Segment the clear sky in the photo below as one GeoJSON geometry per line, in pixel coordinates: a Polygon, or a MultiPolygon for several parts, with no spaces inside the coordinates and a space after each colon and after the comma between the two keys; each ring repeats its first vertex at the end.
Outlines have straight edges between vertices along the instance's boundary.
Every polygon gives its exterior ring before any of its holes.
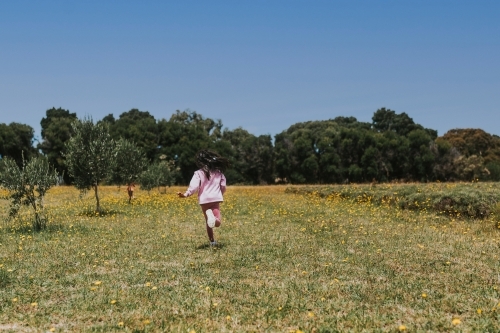
{"type": "Polygon", "coordinates": [[[301,121],[330,119],[339,116],[354,116],[363,121],[370,121],[374,111],[381,107],[408,113],[417,123],[438,130],[440,136],[452,128],[481,128],[491,133],[500,134],[500,1],[421,0],[323,1],[307,0],[153,1],[143,0],[29,1],[0,1],[0,123],[20,122],[32,125],[40,136],[40,121],[50,107],[62,107],[82,117],[88,114],[97,120],[112,112],[116,117],[132,108],[148,111],[158,119],[167,118],[176,110],[190,109],[214,119],[220,119],[230,130],[240,126],[255,134],[276,134],[301,121]]]}

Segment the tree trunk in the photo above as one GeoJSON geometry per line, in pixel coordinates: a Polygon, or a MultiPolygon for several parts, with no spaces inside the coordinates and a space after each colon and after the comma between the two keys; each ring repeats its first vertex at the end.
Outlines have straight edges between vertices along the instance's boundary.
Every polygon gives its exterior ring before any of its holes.
{"type": "Polygon", "coordinates": [[[96,213],[101,213],[100,200],[99,202],[98,187],[96,183],[94,186],[95,197],[96,199],[96,213]]]}
{"type": "Polygon", "coordinates": [[[32,207],[34,211],[35,216],[34,221],[32,224],[34,232],[35,231],[39,231],[43,228],[42,224],[43,224],[37,208],[36,200],[33,196],[30,200],[32,207]]]}

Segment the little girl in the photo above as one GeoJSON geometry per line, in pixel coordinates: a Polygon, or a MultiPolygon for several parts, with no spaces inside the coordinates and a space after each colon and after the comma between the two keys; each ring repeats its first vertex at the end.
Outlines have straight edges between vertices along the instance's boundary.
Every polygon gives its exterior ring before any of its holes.
{"type": "Polygon", "coordinates": [[[198,200],[205,218],[208,237],[212,246],[217,245],[213,233],[213,228],[221,225],[220,209],[219,205],[223,200],[223,195],[226,189],[226,179],[223,173],[229,165],[228,160],[214,152],[207,150],[200,150],[196,156],[196,164],[200,169],[195,172],[190,182],[189,187],[185,193],[178,192],[178,197],[183,198],[188,197],[198,190],[198,200]]]}
{"type": "Polygon", "coordinates": [[[133,182],[129,183],[127,188],[127,192],[129,196],[129,204],[130,204],[132,199],[134,199],[134,196],[135,184],[136,183],[133,182]]]}

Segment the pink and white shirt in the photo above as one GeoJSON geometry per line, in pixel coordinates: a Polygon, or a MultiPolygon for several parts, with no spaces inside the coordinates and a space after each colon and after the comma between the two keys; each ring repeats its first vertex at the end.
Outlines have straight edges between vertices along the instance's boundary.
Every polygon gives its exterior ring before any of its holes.
{"type": "Polygon", "coordinates": [[[223,201],[223,195],[226,189],[226,179],[222,172],[218,171],[212,172],[210,174],[210,179],[207,179],[204,171],[200,169],[195,172],[190,182],[189,187],[184,194],[187,197],[191,195],[198,190],[198,198],[199,204],[203,204],[223,201]]]}

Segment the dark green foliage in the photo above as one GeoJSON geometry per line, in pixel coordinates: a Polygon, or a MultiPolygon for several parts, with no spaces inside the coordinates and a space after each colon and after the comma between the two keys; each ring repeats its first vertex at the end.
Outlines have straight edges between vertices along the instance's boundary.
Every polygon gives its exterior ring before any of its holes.
{"type": "Polygon", "coordinates": [[[99,200],[98,189],[99,184],[104,180],[110,177],[116,164],[116,143],[110,136],[107,123],[102,122],[94,124],[91,118],[75,121],[72,125],[72,130],[73,134],[66,144],[66,152],[65,156],[69,174],[73,177],[75,186],[82,191],[86,191],[93,188],[96,200],[96,212],[100,213],[101,209],[99,200]]]}
{"type": "Polygon", "coordinates": [[[215,121],[209,118],[205,118],[201,115],[193,111],[185,110],[187,111],[176,111],[167,122],[164,118],[158,122],[160,136],[159,141],[159,153],[166,155],[167,159],[175,162],[176,167],[180,167],[180,183],[188,184],[193,174],[197,169],[194,158],[196,153],[202,149],[211,149],[223,155],[225,154],[216,148],[220,146],[222,124],[221,121],[215,121]]]}
{"type": "Polygon", "coordinates": [[[341,186],[290,187],[286,189],[286,193],[305,194],[311,194],[323,197],[338,197],[349,200],[354,200],[360,202],[371,202],[378,205],[395,205],[403,209],[432,211],[452,217],[485,218],[494,212],[500,201],[500,189],[490,183],[477,184],[478,183],[449,185],[444,184],[420,185],[381,185],[375,186],[361,185],[341,186]]]}
{"type": "Polygon", "coordinates": [[[71,125],[77,118],[76,113],[71,113],[67,110],[60,108],[52,108],[46,111],[46,117],[42,118],[41,123],[41,132],[42,142],[37,145],[37,146],[48,159],[49,163],[55,167],[59,174],[63,175],[65,183],[69,183],[71,181],[66,164],[63,156],[66,142],[70,139],[72,130],[71,125]]]}
{"type": "Polygon", "coordinates": [[[392,131],[398,134],[403,136],[407,136],[411,132],[415,130],[425,130],[434,140],[437,136],[437,131],[429,129],[424,129],[423,126],[414,123],[413,119],[411,118],[404,112],[400,114],[396,114],[395,111],[386,108],[382,108],[377,110],[374,114],[372,118],[373,122],[373,128],[378,131],[383,132],[388,131],[392,131]]]}
{"type": "Polygon", "coordinates": [[[412,179],[424,182],[433,180],[434,176],[433,173],[433,169],[435,157],[431,150],[431,144],[433,140],[427,131],[419,128],[408,133],[409,147],[409,158],[410,167],[409,171],[412,179]]]}
{"type": "MultiPolygon", "coordinates": [[[[290,181],[294,183],[311,183],[325,181],[337,182],[342,180],[345,172],[340,165],[341,153],[338,148],[342,141],[341,134],[341,127],[333,120],[321,121],[301,123],[293,125],[287,130],[275,136],[276,172],[278,177],[284,181],[290,181]]],[[[352,142],[344,142],[344,144],[349,144],[352,142]]]]}
{"type": "Polygon", "coordinates": [[[35,215],[32,224],[33,230],[40,230],[45,228],[47,223],[47,218],[44,213],[43,199],[47,191],[53,186],[57,184],[58,178],[57,172],[51,169],[46,157],[35,157],[27,162],[23,159],[21,168],[13,159],[9,158],[2,159],[2,172],[0,175],[0,185],[9,191],[9,199],[11,200],[10,215],[12,217],[16,216],[22,206],[26,206],[31,207],[35,215]]]}
{"type": "MultiPolygon", "coordinates": [[[[132,142],[137,146],[127,153],[114,152],[115,160],[108,162],[114,165],[111,178],[104,178],[121,185],[137,178],[144,168],[144,157],[151,163],[161,156],[174,163],[177,174],[174,181],[179,184],[187,184],[197,168],[194,157],[202,148],[216,152],[230,161],[230,167],[224,172],[229,184],[266,184],[278,182],[300,184],[345,183],[364,183],[403,181],[426,182],[433,181],[482,180],[500,180],[500,138],[478,129],[455,129],[438,138],[436,131],[415,123],[409,115],[381,107],[373,113],[372,122],[361,122],[353,117],[337,117],[327,120],[296,123],[273,138],[269,135],[255,136],[242,128],[224,129],[221,121],[207,118],[192,110],[177,111],[168,119],[157,120],[148,112],[135,109],[122,113],[117,120],[111,113],[97,123],[109,127],[109,135],[116,142],[122,139],[132,142]]],[[[71,124],[76,118],[76,114],[60,108],[51,108],[41,122],[43,140],[38,146],[60,173],[64,174],[65,182],[72,181],[65,157],[65,148],[72,132],[71,124]]],[[[22,151],[28,157],[38,154],[31,145],[33,138],[33,129],[26,125],[13,123],[9,125],[0,124],[0,155],[13,157],[20,166],[22,151]]]]}
{"type": "MultiPolygon", "coordinates": [[[[383,108],[375,111],[372,124],[359,122],[353,117],[340,117],[323,121],[312,121],[294,124],[287,130],[275,136],[275,171],[279,180],[298,184],[303,183],[351,183],[401,181],[419,181],[424,182],[440,180],[444,181],[481,179],[494,180],[495,174],[486,169],[484,164],[494,160],[497,145],[495,136],[489,136],[488,142],[484,143],[486,137],[482,134],[483,150],[488,152],[488,157],[481,158],[481,154],[469,155],[459,152],[460,142],[456,145],[446,138],[437,138],[437,132],[417,124],[405,113],[397,114],[391,110],[383,108]]],[[[479,148],[475,148],[469,151],[477,151],[479,148]]]]}
{"type": "Polygon", "coordinates": [[[500,162],[491,162],[487,164],[486,163],[486,168],[488,171],[488,175],[485,177],[488,179],[494,181],[500,181],[500,162]]]}
{"type": "Polygon", "coordinates": [[[409,133],[409,137],[402,136],[394,131],[386,131],[380,132],[373,130],[371,124],[359,122],[354,118],[338,117],[332,120],[307,122],[296,124],[275,137],[276,167],[276,172],[279,178],[294,183],[343,183],[356,182],[387,181],[394,179],[422,179],[429,171],[429,163],[432,171],[432,156],[429,156],[429,147],[432,140],[426,131],[418,130],[409,133]]]}
{"type": "Polygon", "coordinates": [[[28,125],[13,122],[8,125],[0,122],[0,158],[8,157],[12,158],[20,168],[23,164],[23,157],[30,160],[32,157],[37,155],[37,151],[33,148],[34,132],[33,128],[28,125]]]}
{"type": "Polygon", "coordinates": [[[135,143],[139,147],[145,152],[147,158],[151,161],[157,156],[158,150],[158,128],[156,120],[149,112],[136,109],[131,109],[130,111],[122,113],[116,121],[112,115],[107,115],[102,121],[107,123],[109,125],[111,137],[116,141],[122,138],[135,143]]]}
{"type": "Polygon", "coordinates": [[[135,109],[121,115],[117,121],[112,114],[105,117],[101,122],[109,124],[112,137],[116,139],[122,137],[134,141],[139,147],[146,148],[148,144],[140,144],[140,142],[150,142],[148,158],[153,161],[163,154],[167,160],[174,160],[175,166],[181,170],[176,178],[177,183],[188,184],[197,167],[194,160],[195,154],[202,149],[210,149],[229,159],[231,167],[225,172],[229,184],[240,183],[251,184],[274,183],[274,173],[273,166],[274,160],[272,138],[268,135],[255,136],[240,128],[232,131],[226,129],[223,134],[221,121],[205,118],[193,110],[177,111],[168,120],[162,119],[156,123],[156,129],[153,128],[154,118],[146,112],[142,112],[135,109]],[[149,139],[145,140],[146,133],[149,139]]]}
{"type": "Polygon", "coordinates": [[[226,176],[230,179],[232,183],[257,184],[268,184],[274,182],[273,173],[273,149],[271,136],[267,135],[256,136],[241,128],[238,128],[232,131],[225,129],[221,138],[223,142],[227,142],[229,146],[225,155],[230,161],[231,169],[226,172],[226,176]]]}
{"type": "Polygon", "coordinates": [[[435,180],[442,181],[454,181],[460,179],[460,173],[458,161],[462,156],[456,147],[452,146],[448,141],[438,139],[431,144],[430,148],[436,158],[433,168],[433,173],[435,177],[435,180]]]}

